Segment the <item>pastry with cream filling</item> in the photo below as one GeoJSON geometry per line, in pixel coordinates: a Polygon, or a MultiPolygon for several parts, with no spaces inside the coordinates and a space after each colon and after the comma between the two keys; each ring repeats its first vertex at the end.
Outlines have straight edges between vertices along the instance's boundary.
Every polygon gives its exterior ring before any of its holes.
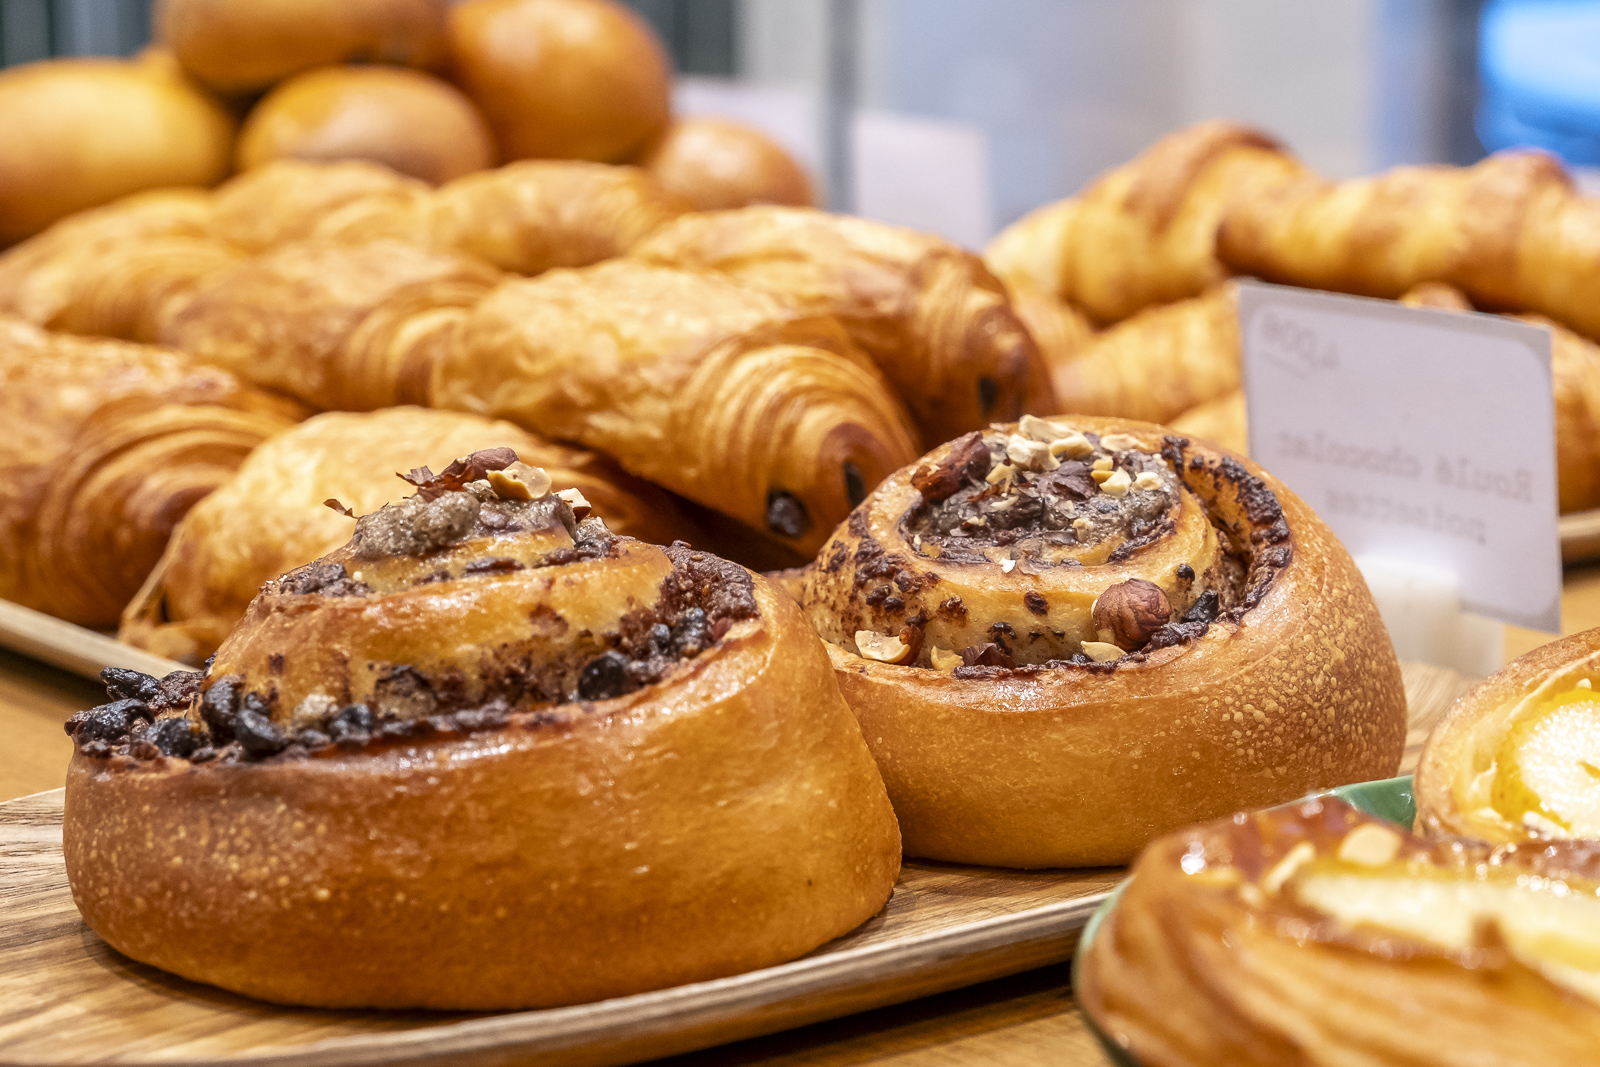
{"type": "Polygon", "coordinates": [[[1591,843],[1492,846],[1420,839],[1331,797],[1274,810],[1241,815],[1166,836],[1144,851],[1121,898],[1082,959],[1076,995],[1102,1032],[1141,1065],[1179,1067],[1207,1065],[1341,1067],[1354,1064],[1454,1067],[1461,1064],[1542,1065],[1592,1063],[1600,1059],[1600,851],[1591,843]]]}

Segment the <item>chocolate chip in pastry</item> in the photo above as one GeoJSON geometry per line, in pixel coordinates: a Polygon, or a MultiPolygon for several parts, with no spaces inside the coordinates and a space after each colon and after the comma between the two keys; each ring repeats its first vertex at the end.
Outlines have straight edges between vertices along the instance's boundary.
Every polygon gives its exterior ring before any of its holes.
{"type": "Polygon", "coordinates": [[[125,955],[187,977],[269,1000],[323,1006],[483,1010],[573,1004],[724,976],[793,959],[868,919],[891,893],[901,846],[884,788],[815,636],[791,600],[756,574],[682,544],[661,548],[612,534],[577,495],[497,447],[409,477],[418,493],[361,518],[348,545],[268,583],[204,674],[108,675],[111,701],[68,722],[77,743],[67,782],[64,847],[73,896],[92,929],[125,955]]]}
{"type": "Polygon", "coordinates": [[[1153,834],[1202,818],[1300,795],[1311,788],[1386,776],[1398,766],[1405,732],[1405,705],[1398,664],[1369,593],[1345,550],[1307,506],[1259,469],[1225,452],[1128,420],[1029,417],[954,441],[888,478],[834,535],[792,587],[835,660],[841,686],[882,766],[911,854],[952,861],[1031,867],[1127,862],[1153,834]]]}

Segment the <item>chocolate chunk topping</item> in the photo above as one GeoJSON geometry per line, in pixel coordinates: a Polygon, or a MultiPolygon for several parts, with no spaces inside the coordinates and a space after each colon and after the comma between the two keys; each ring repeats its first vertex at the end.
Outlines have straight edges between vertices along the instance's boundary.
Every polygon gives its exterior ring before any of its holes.
{"type": "Polygon", "coordinates": [[[774,532],[786,537],[795,538],[801,537],[810,527],[811,521],[802,502],[788,491],[773,489],[768,491],[766,518],[768,528],[774,532]]]}
{"type": "Polygon", "coordinates": [[[161,682],[153,676],[129,669],[109,666],[101,671],[100,678],[105,683],[108,695],[115,699],[133,698],[147,703],[155,699],[159,694],[161,682]]]}
{"type": "Polygon", "coordinates": [[[261,758],[279,753],[288,746],[289,740],[285,735],[270,719],[270,709],[258,694],[250,693],[244,697],[243,705],[236,714],[233,725],[235,737],[246,753],[255,758],[261,758]]]}
{"type": "Polygon", "coordinates": [[[278,579],[277,588],[279,593],[295,595],[348,596],[371,596],[371,588],[364,583],[351,579],[343,564],[324,562],[313,562],[289,572],[278,579]]]}
{"type": "Polygon", "coordinates": [[[618,652],[609,649],[585,665],[580,672],[577,689],[579,698],[590,701],[608,700],[625,694],[636,688],[629,676],[629,659],[618,652]]]}
{"type": "Polygon", "coordinates": [[[183,758],[189,757],[200,747],[205,737],[198,725],[185,717],[175,716],[157,720],[144,735],[144,740],[153,744],[161,755],[183,758]]]}
{"type": "Polygon", "coordinates": [[[147,720],[150,716],[148,706],[138,699],[125,698],[90,710],[77,726],[73,736],[80,745],[93,741],[116,742],[128,736],[135,722],[139,720],[147,720]]]}
{"type": "Polygon", "coordinates": [[[516,559],[504,557],[488,557],[470,562],[462,570],[467,574],[500,573],[519,571],[525,569],[524,564],[516,559]]]}
{"type": "Polygon", "coordinates": [[[489,471],[506,469],[519,460],[515,450],[505,445],[472,453],[468,456],[454,461],[436,476],[427,466],[415,468],[408,473],[396,475],[417,488],[417,495],[428,502],[447,492],[460,490],[470,482],[484,478],[489,471]]]}
{"type": "Polygon", "coordinates": [[[1181,621],[1187,623],[1194,623],[1198,622],[1208,624],[1215,621],[1220,613],[1220,596],[1216,590],[1206,590],[1199,595],[1195,601],[1184,614],[1181,621]]]}

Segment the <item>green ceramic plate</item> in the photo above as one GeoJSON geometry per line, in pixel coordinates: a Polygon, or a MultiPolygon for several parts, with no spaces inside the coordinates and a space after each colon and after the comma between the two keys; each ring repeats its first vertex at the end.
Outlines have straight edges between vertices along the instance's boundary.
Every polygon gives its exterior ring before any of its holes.
{"type": "MultiPolygon", "coordinates": [[[[1316,793],[1311,796],[1337,796],[1365,812],[1398,824],[1409,832],[1415,817],[1415,805],[1410,775],[1390,779],[1356,784],[1316,793]]],[[[1083,930],[1073,961],[1073,988],[1077,988],[1083,959],[1099,928],[1118,902],[1123,887],[1119,886],[1094,913],[1083,930]]],[[[1083,1017],[1111,1061],[1119,1067],[1141,1067],[1137,1062],[1103,1033],[1088,1013],[1084,1012],[1083,1017]]]]}

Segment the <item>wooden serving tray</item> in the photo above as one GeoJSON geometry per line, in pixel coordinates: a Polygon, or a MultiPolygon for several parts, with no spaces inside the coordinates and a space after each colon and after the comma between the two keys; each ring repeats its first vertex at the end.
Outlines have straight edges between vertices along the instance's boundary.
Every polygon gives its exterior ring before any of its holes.
{"type": "Polygon", "coordinates": [[[908,861],[887,908],[861,928],[791,963],[725,979],[574,1007],[487,1015],[308,1010],[268,1004],[177,978],[119,955],[87,929],[70,896],[61,854],[62,789],[0,804],[0,1065],[123,1064],[354,1067],[361,1065],[496,1067],[537,1059],[539,1065],[606,1065],[638,1062],[859,1012],[1067,960],[1084,923],[1121,877],[1121,869],[1027,872],[908,861]]]}

